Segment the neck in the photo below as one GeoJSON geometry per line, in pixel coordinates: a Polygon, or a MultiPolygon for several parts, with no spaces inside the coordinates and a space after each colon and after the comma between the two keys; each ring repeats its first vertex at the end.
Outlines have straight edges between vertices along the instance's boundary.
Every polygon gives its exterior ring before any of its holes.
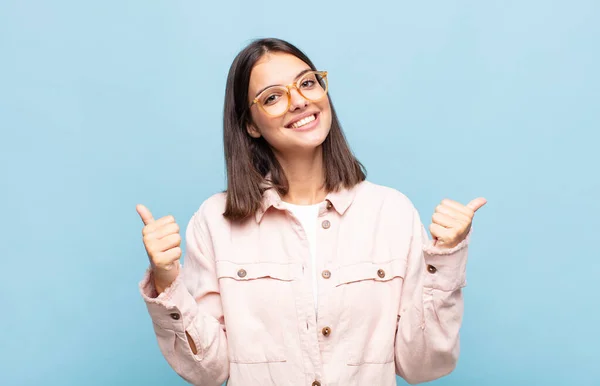
{"type": "Polygon", "coordinates": [[[289,185],[289,189],[286,195],[281,199],[292,204],[303,205],[312,205],[323,201],[327,194],[324,184],[325,180],[323,165],[322,147],[319,146],[315,151],[310,154],[299,154],[280,156],[277,157],[283,169],[289,185]]]}

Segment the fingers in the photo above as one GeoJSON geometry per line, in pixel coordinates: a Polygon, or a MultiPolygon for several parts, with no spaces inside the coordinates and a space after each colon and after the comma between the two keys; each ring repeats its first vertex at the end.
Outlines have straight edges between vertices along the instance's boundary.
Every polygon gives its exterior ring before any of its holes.
{"type": "Polygon", "coordinates": [[[433,238],[439,241],[442,241],[446,243],[452,240],[455,233],[455,231],[451,229],[447,228],[435,223],[431,223],[433,224],[430,224],[429,229],[433,238]]]}
{"type": "Polygon", "coordinates": [[[441,204],[437,206],[432,217],[432,223],[430,226],[431,235],[436,239],[436,246],[440,242],[444,248],[450,248],[458,244],[467,237],[470,231],[475,212],[487,203],[486,198],[480,197],[473,200],[466,205],[463,205],[458,202],[448,199],[442,200],[441,204]]]}
{"type": "Polygon", "coordinates": [[[161,252],[165,252],[170,249],[177,247],[179,247],[181,243],[181,237],[177,232],[176,234],[172,234],[165,237],[157,241],[156,246],[157,244],[157,249],[161,252]]]}
{"type": "Polygon", "coordinates": [[[447,206],[443,204],[439,204],[435,209],[435,213],[440,213],[452,218],[456,220],[461,222],[470,221],[471,217],[467,215],[463,212],[457,210],[452,207],[447,206]]]}
{"type": "Polygon", "coordinates": [[[460,203],[453,200],[447,199],[442,200],[441,205],[452,209],[467,216],[470,219],[472,219],[475,212],[487,203],[486,199],[482,197],[472,200],[468,205],[463,205],[460,203]]]}
{"type": "Polygon", "coordinates": [[[166,224],[152,232],[147,234],[150,238],[157,239],[161,239],[169,235],[174,234],[179,234],[180,230],[180,228],[178,224],[174,222],[171,222],[166,224]]]}
{"type": "Polygon", "coordinates": [[[152,236],[145,236],[144,241],[147,248],[152,254],[153,256],[159,253],[164,252],[172,248],[180,246],[181,242],[181,236],[177,233],[173,234],[170,234],[160,239],[153,238],[152,236]]]}
{"type": "Polygon", "coordinates": [[[182,251],[180,247],[176,247],[168,250],[164,252],[157,253],[153,260],[153,264],[158,267],[162,269],[169,270],[173,268],[175,262],[181,257],[182,251]]]}
{"type": "Polygon", "coordinates": [[[485,198],[481,197],[480,197],[473,200],[466,206],[474,212],[475,212],[482,207],[487,203],[487,200],[485,198]]]}
{"type": "Polygon", "coordinates": [[[181,243],[180,228],[172,215],[165,216],[155,221],[153,216],[149,210],[144,205],[138,204],[136,209],[145,225],[142,231],[144,245],[152,265],[166,271],[170,270],[174,267],[173,263],[181,257],[181,243]]]}
{"type": "Polygon", "coordinates": [[[453,218],[445,214],[444,214],[437,212],[433,214],[432,219],[432,223],[436,224],[445,228],[449,228],[456,227],[457,223],[456,219],[453,218]]]}
{"type": "Polygon", "coordinates": [[[144,236],[152,233],[166,225],[173,223],[175,223],[175,219],[172,215],[168,215],[161,218],[150,223],[143,228],[142,232],[144,236]]]}
{"type": "Polygon", "coordinates": [[[177,262],[182,255],[180,230],[179,226],[172,215],[165,216],[155,221],[152,214],[144,205],[138,204],[136,209],[144,224],[142,231],[143,237],[143,242],[153,270],[154,278],[154,285],[158,293],[162,292],[175,280],[179,273],[177,262]]]}
{"type": "MultiPolygon", "coordinates": [[[[155,238],[156,233],[144,236],[144,243],[152,265],[160,270],[169,271],[174,267],[174,263],[181,257],[181,237],[179,233],[169,234],[159,239],[155,238]]],[[[172,276],[169,280],[173,279],[172,276]]],[[[171,226],[172,229],[175,229],[171,226]]]]}
{"type": "Polygon", "coordinates": [[[145,225],[147,225],[153,222],[154,220],[150,210],[143,205],[139,203],[136,207],[136,209],[142,220],[145,225]]]}
{"type": "Polygon", "coordinates": [[[466,216],[470,219],[473,217],[473,211],[460,203],[453,200],[447,199],[443,199],[441,203],[442,206],[445,206],[466,216]]]}

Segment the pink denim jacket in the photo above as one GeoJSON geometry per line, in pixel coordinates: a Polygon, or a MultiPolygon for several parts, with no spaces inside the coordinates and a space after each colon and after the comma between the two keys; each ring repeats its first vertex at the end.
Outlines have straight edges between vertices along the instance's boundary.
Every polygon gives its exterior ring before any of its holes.
{"type": "Polygon", "coordinates": [[[170,365],[182,378],[195,385],[218,386],[227,380],[229,386],[303,385],[308,386],[394,386],[396,373],[410,383],[420,383],[444,376],[455,368],[459,354],[459,334],[463,313],[463,298],[469,236],[453,249],[439,249],[430,241],[417,211],[407,197],[396,190],[365,181],[352,188],[330,193],[320,207],[317,240],[317,278],[312,276],[309,246],[301,223],[285,208],[274,188],[265,191],[262,209],[246,223],[234,225],[222,216],[225,206],[225,193],[216,194],[205,201],[191,218],[186,229],[184,263],[175,282],[157,297],[149,269],[140,284],[140,290],[153,323],[160,350],[170,365]],[[312,280],[318,281],[318,305],[315,313],[312,280]],[[186,330],[196,344],[197,354],[193,354],[186,337],[186,330]]]}

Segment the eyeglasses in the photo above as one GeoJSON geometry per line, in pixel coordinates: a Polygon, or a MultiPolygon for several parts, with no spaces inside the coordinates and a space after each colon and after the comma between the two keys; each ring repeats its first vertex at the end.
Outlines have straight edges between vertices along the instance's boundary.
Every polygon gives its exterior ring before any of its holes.
{"type": "Polygon", "coordinates": [[[276,117],[284,115],[289,110],[291,103],[291,89],[295,88],[304,99],[315,102],[321,99],[326,95],[328,90],[327,71],[308,71],[294,83],[286,86],[273,86],[266,89],[255,98],[249,106],[250,108],[255,104],[268,115],[272,117],[276,117]]]}

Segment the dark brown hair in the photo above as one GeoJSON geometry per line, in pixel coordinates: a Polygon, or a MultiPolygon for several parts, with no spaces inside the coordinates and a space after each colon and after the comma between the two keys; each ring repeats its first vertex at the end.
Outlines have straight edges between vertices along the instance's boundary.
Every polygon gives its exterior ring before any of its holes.
{"type": "MultiPolygon", "coordinates": [[[[231,220],[238,221],[244,220],[253,215],[261,206],[264,189],[263,183],[267,173],[271,173],[272,186],[282,195],[286,194],[289,188],[286,176],[269,145],[263,137],[253,138],[248,134],[246,128],[251,119],[248,97],[249,84],[251,71],[259,59],[269,52],[279,52],[293,55],[309,65],[312,70],[317,70],[313,63],[303,52],[293,45],[280,39],[270,38],[255,40],[245,47],[235,58],[230,68],[226,85],[224,107],[224,151],[227,173],[227,195],[225,217],[231,220]]],[[[344,136],[330,97],[328,93],[332,116],[332,122],[329,134],[323,143],[323,160],[326,192],[336,191],[343,186],[349,188],[366,179],[366,172],[363,166],[353,155],[344,136]]]]}

